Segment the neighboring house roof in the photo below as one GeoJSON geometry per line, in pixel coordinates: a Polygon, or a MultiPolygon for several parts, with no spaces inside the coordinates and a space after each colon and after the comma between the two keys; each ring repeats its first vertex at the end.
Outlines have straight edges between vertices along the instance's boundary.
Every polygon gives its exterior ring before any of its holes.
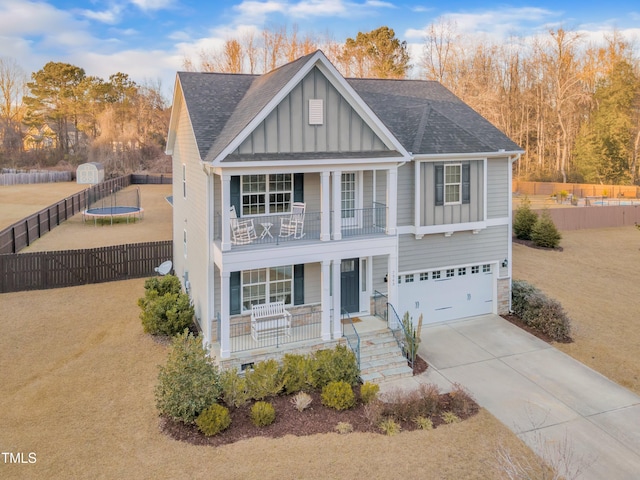
{"type": "MultiPolygon", "coordinates": [[[[499,152],[497,151],[520,152],[521,148],[480,115],[437,82],[416,80],[350,79],[340,77],[338,81],[350,86],[347,90],[353,89],[359,98],[394,136],[404,150],[415,155],[499,152]]],[[[211,162],[221,155],[257,117],[265,114],[265,110],[292,81],[298,73],[310,69],[310,62],[322,61],[326,65],[331,65],[321,52],[313,52],[264,75],[178,72],[178,80],[191,121],[200,156],[203,160],[211,162]]],[[[401,155],[390,150],[388,156],[401,155]]],[[[293,160],[300,156],[288,154],[293,160]]],[[[286,159],[280,153],[276,159],[286,159]]],[[[273,154],[262,155],[265,159],[273,154]]],[[[318,155],[311,154],[310,159],[318,155]]]]}

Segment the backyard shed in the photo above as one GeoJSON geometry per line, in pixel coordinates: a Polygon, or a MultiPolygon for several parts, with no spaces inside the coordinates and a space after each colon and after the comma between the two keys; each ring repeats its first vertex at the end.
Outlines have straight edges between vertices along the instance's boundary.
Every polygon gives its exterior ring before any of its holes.
{"type": "Polygon", "coordinates": [[[104,168],[102,164],[97,162],[90,162],[79,165],[76,172],[77,184],[96,184],[100,183],[104,181],[104,168]]]}

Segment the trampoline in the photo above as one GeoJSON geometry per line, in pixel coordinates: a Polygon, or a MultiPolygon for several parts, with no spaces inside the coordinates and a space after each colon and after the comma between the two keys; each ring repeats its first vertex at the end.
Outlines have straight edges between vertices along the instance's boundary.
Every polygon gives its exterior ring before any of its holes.
{"type": "Polygon", "coordinates": [[[104,220],[109,219],[112,226],[114,218],[126,218],[126,224],[131,218],[135,224],[136,219],[141,220],[144,210],[140,205],[140,200],[139,189],[137,189],[127,192],[114,192],[107,198],[103,198],[93,204],[88,208],[82,212],[83,218],[83,223],[88,218],[94,218],[94,225],[97,225],[98,219],[104,220]]]}

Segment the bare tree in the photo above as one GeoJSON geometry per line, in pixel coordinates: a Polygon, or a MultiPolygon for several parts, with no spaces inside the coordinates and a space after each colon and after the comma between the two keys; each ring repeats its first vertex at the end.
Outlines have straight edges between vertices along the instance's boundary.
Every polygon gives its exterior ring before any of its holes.
{"type": "Polygon", "coordinates": [[[22,151],[22,139],[20,125],[23,113],[22,98],[26,82],[26,75],[15,59],[0,57],[0,136],[2,152],[7,155],[11,155],[22,151]]]}

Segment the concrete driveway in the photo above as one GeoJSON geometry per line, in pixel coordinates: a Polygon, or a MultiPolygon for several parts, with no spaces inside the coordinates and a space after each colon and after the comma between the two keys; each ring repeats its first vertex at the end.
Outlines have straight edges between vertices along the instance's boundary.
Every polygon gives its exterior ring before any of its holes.
{"type": "Polygon", "coordinates": [[[496,315],[486,315],[452,322],[424,326],[419,353],[429,364],[428,380],[445,388],[451,383],[458,383],[468,390],[480,404],[511,429],[540,456],[568,478],[592,479],[597,480],[607,479],[618,480],[640,478],[640,397],[579,362],[496,315]]]}

